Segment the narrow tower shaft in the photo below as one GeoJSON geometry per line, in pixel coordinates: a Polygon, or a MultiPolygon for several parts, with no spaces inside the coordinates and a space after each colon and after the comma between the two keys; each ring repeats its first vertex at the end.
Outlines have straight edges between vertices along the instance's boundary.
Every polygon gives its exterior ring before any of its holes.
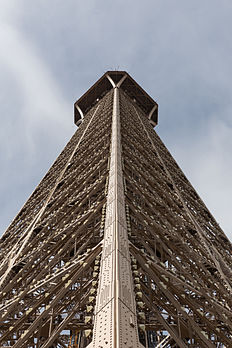
{"type": "Polygon", "coordinates": [[[232,333],[232,301],[231,244],[154,130],[158,119],[158,104],[124,71],[108,71],[74,104],[75,123],[79,126],[76,132],[11,224],[0,240],[0,347],[24,348],[49,348],[53,347],[80,348],[200,348],[231,347],[232,333]]]}

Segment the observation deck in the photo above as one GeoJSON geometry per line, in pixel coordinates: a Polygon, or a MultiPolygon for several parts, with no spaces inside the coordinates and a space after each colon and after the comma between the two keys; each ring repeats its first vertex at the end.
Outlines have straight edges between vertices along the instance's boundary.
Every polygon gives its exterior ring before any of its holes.
{"type": "Polygon", "coordinates": [[[130,75],[125,71],[107,71],[86,93],[75,102],[74,107],[74,122],[78,127],[83,119],[85,115],[101,98],[113,88],[117,87],[124,91],[134,103],[136,103],[144,113],[149,119],[154,128],[158,122],[158,105],[130,75]]]}

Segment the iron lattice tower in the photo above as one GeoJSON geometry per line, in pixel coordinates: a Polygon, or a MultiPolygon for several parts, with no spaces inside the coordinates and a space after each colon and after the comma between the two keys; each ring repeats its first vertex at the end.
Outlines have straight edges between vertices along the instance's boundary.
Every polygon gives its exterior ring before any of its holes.
{"type": "Polygon", "coordinates": [[[0,347],[31,347],[35,348],[68,347],[114,348],[165,347],[232,347],[232,301],[231,244],[157,135],[153,128],[157,123],[158,106],[126,72],[112,71],[103,75],[75,104],[75,122],[79,128],[4,234],[1,239],[0,280],[1,294],[0,347]]]}

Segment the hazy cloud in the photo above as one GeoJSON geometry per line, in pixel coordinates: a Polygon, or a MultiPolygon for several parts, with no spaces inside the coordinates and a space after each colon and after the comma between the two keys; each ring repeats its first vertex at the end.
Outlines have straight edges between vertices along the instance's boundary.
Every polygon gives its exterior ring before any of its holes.
{"type": "Polygon", "coordinates": [[[120,1],[93,0],[83,1],[39,0],[35,4],[28,0],[6,0],[1,2],[0,24],[0,107],[1,117],[0,140],[1,179],[0,184],[0,200],[1,216],[0,229],[4,229],[46,171],[75,129],[73,122],[73,102],[108,69],[125,69],[136,79],[159,104],[159,124],[157,130],[205,202],[227,234],[232,238],[232,225],[230,221],[230,211],[232,191],[231,179],[232,163],[231,157],[232,135],[231,113],[232,109],[231,66],[232,45],[231,38],[231,19],[232,3],[227,1],[206,0],[201,1],[172,0],[120,1]]]}

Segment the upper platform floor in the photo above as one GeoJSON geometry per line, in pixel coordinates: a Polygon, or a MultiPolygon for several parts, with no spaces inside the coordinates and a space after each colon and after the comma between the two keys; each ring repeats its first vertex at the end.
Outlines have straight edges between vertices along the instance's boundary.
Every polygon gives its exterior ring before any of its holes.
{"type": "Polygon", "coordinates": [[[158,105],[131,76],[125,71],[107,71],[86,93],[75,102],[74,107],[74,121],[77,126],[81,123],[85,115],[89,110],[94,105],[108,92],[113,88],[117,87],[123,90],[130,98],[133,102],[137,104],[149,119],[154,128],[158,122],[158,105]]]}

